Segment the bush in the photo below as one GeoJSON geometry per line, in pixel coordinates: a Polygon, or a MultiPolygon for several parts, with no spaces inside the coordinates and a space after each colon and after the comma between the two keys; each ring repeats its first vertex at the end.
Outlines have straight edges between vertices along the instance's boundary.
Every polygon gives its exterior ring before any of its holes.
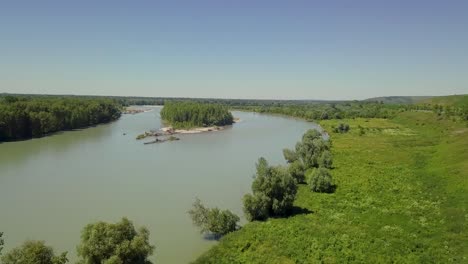
{"type": "Polygon", "coordinates": [[[269,214],[269,210],[270,198],[269,198],[263,194],[259,193],[261,194],[254,195],[250,194],[246,194],[243,199],[244,208],[244,212],[248,221],[261,220],[265,220],[268,218],[269,214]]]}
{"type": "Polygon", "coordinates": [[[270,216],[284,216],[292,209],[295,196],[297,192],[297,186],[296,181],[289,173],[286,168],[280,166],[276,167],[269,166],[267,161],[263,158],[260,158],[257,164],[257,171],[252,187],[253,195],[247,194],[244,198],[244,211],[246,214],[246,218],[252,221],[255,220],[263,220],[270,216]]]}
{"type": "Polygon", "coordinates": [[[3,232],[0,232],[0,256],[3,249],[4,241],[2,237],[3,237],[3,232]]]}
{"type": "Polygon", "coordinates": [[[197,198],[193,205],[193,208],[188,212],[191,217],[194,224],[200,228],[202,233],[209,232],[216,235],[224,235],[231,232],[236,230],[238,226],[237,224],[240,220],[240,218],[229,210],[221,210],[217,208],[206,208],[201,202],[198,198],[197,198]]]}
{"type": "Polygon", "coordinates": [[[2,257],[2,263],[5,264],[63,264],[67,262],[66,251],[58,256],[55,255],[53,249],[50,247],[45,245],[44,241],[27,241],[18,247],[13,249],[2,257]]]}
{"type": "Polygon", "coordinates": [[[331,169],[333,164],[333,158],[331,152],[327,150],[325,150],[321,155],[318,162],[320,167],[322,167],[326,168],[331,169]]]}
{"type": "Polygon", "coordinates": [[[293,178],[299,183],[304,183],[305,181],[305,170],[303,164],[298,160],[296,160],[288,166],[288,171],[293,178]]]}
{"type": "Polygon", "coordinates": [[[136,231],[131,221],[124,217],[121,221],[115,224],[110,223],[100,222],[89,224],[83,229],[81,237],[81,243],[78,247],[78,256],[82,257],[79,263],[88,264],[92,264],[111,263],[115,264],[119,263],[124,264],[144,264],[151,263],[146,259],[154,252],[154,246],[149,244],[149,231],[143,227],[136,231]]]}
{"type": "Polygon", "coordinates": [[[315,192],[329,193],[333,191],[332,177],[328,169],[324,168],[319,168],[317,169],[316,169],[312,172],[310,186],[312,191],[315,192]]]}
{"type": "Polygon", "coordinates": [[[298,160],[298,158],[297,154],[294,150],[288,149],[283,149],[283,155],[285,159],[288,163],[292,163],[298,160]]]}
{"type": "Polygon", "coordinates": [[[302,141],[296,144],[296,152],[301,161],[302,161],[305,168],[306,169],[319,166],[319,159],[322,153],[326,150],[330,150],[330,142],[324,140],[319,132],[315,130],[308,130],[303,136],[302,141]]]}
{"type": "Polygon", "coordinates": [[[347,133],[350,129],[349,125],[348,124],[340,123],[338,127],[334,128],[333,132],[334,131],[336,133],[347,133]]]}

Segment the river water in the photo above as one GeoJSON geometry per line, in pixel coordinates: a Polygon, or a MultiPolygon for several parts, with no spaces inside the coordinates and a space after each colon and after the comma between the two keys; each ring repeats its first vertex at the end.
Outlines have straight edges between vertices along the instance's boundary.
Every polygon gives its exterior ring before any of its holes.
{"type": "Polygon", "coordinates": [[[58,252],[67,251],[71,264],[77,260],[76,247],[79,243],[81,230],[88,223],[101,220],[115,222],[124,216],[133,221],[137,228],[143,224],[149,229],[151,243],[156,245],[156,251],[150,260],[160,263],[189,263],[217,242],[204,239],[193,225],[187,213],[195,197],[199,197],[206,205],[229,209],[242,216],[241,197],[249,191],[257,159],[263,155],[271,164],[283,164],[282,149],[286,147],[292,148],[307,129],[318,128],[315,124],[289,118],[241,112],[232,113],[242,121],[222,131],[185,135],[179,135],[180,141],[143,145],[143,141],[135,140],[136,135],[148,130],[161,128],[159,108],[155,107],[151,111],[134,115],[124,115],[116,122],[77,131],[69,131],[38,139],[0,144],[0,231],[4,232],[5,244],[4,253],[28,239],[43,240],[58,252]]]}

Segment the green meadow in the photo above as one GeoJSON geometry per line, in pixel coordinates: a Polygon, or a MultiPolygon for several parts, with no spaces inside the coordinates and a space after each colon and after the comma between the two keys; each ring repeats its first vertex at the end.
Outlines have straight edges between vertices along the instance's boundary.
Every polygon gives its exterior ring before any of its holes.
{"type": "Polygon", "coordinates": [[[301,184],[295,203],[298,212],[287,218],[270,219],[264,222],[256,221],[247,224],[241,229],[222,238],[219,244],[200,257],[195,263],[468,263],[468,211],[468,128],[465,122],[454,122],[447,118],[443,118],[432,112],[418,111],[408,111],[397,114],[393,119],[367,119],[323,120],[319,122],[330,133],[334,160],[333,178],[337,188],[333,194],[311,192],[309,186],[301,184]],[[330,132],[341,123],[350,124],[350,132],[341,134],[330,132]]]}

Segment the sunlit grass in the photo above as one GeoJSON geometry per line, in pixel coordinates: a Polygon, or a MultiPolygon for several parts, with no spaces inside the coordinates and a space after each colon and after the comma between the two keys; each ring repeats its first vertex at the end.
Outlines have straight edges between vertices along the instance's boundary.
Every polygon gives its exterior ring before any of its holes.
{"type": "Polygon", "coordinates": [[[350,124],[350,132],[341,134],[331,133],[335,168],[332,172],[337,188],[334,194],[311,193],[306,185],[301,184],[295,205],[309,210],[313,213],[295,215],[288,218],[249,223],[242,229],[223,238],[220,244],[198,259],[198,263],[387,263],[459,263],[468,262],[466,249],[468,213],[466,209],[468,202],[468,132],[454,133],[466,125],[438,118],[435,114],[420,112],[407,112],[399,114],[394,120],[376,119],[332,120],[322,121],[321,125],[328,131],[342,123],[350,124]]]}

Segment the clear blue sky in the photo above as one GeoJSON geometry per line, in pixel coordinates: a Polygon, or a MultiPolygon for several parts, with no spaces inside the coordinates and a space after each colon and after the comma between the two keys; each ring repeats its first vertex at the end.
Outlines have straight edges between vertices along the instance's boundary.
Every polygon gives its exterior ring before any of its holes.
{"type": "Polygon", "coordinates": [[[244,98],[312,99],[359,99],[388,95],[438,95],[468,93],[468,1],[394,0],[344,1],[281,0],[257,1],[187,0],[153,1],[45,0],[6,0],[0,2],[0,92],[22,93],[78,94],[154,96],[244,98]]]}

